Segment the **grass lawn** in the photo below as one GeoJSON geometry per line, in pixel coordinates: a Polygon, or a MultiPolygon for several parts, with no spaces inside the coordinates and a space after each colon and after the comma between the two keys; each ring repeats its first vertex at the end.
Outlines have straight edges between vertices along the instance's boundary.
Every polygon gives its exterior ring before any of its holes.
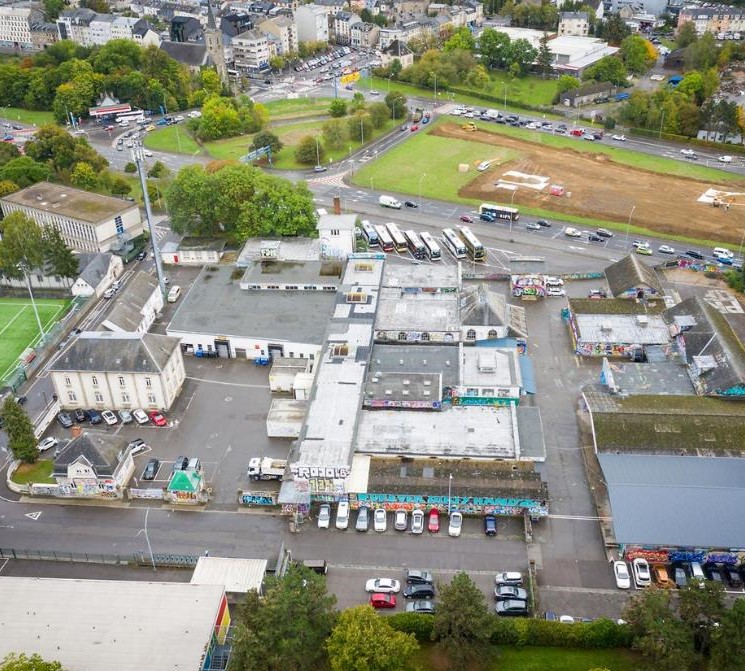
{"type": "MultiPolygon", "coordinates": [[[[26,348],[31,346],[38,341],[40,335],[34,313],[29,299],[9,298],[0,299],[0,380],[4,379],[17,365],[19,356],[26,348]]],[[[69,300],[35,299],[41,322],[46,331],[65,314],[69,300]]]]}
{"type": "Polygon", "coordinates": [[[177,124],[160,128],[146,134],[144,138],[144,146],[149,149],[153,150],[194,155],[205,152],[188,133],[185,126],[177,124]]]}
{"type": "Polygon", "coordinates": [[[420,181],[422,197],[469,202],[458,197],[457,191],[476,177],[475,167],[482,161],[495,159],[502,161],[516,158],[517,154],[511,150],[463,140],[435,136],[419,131],[416,135],[397,147],[385,153],[383,158],[364,165],[354,176],[354,183],[368,188],[372,185],[376,191],[393,191],[419,196],[420,181]],[[459,164],[469,164],[469,171],[460,173],[458,169],[459,164]],[[443,160],[433,160],[439,156],[443,160]]]}
{"type": "Polygon", "coordinates": [[[7,119],[12,122],[17,121],[25,124],[41,126],[45,124],[54,123],[54,118],[52,112],[46,111],[32,111],[19,108],[9,107],[4,107],[0,109],[0,117],[7,119]]]}
{"type": "MultiPolygon", "coordinates": [[[[611,671],[636,671],[640,666],[640,657],[631,651],[624,649],[599,649],[588,650],[542,647],[526,647],[522,648],[506,647],[499,647],[491,664],[484,664],[480,671],[587,671],[593,668],[602,668],[611,671]]],[[[415,659],[418,671],[444,671],[448,668],[447,660],[443,659],[437,647],[433,645],[424,645],[415,659]]]]}
{"type": "Polygon", "coordinates": [[[296,99],[281,99],[263,103],[270,115],[270,121],[282,119],[288,119],[319,115],[328,113],[329,108],[332,98],[298,98],[296,99]]]}
{"type": "Polygon", "coordinates": [[[20,465],[13,475],[12,480],[17,484],[39,483],[48,484],[53,484],[57,481],[50,477],[53,470],[53,461],[50,459],[40,459],[34,464],[24,464],[20,465]]]}

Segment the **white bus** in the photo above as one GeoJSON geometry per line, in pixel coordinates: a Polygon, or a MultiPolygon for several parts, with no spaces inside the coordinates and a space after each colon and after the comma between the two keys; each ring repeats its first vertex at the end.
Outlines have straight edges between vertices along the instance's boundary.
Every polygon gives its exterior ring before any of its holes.
{"type": "Polygon", "coordinates": [[[389,234],[385,226],[381,225],[375,225],[374,228],[377,235],[379,245],[384,252],[391,252],[395,249],[393,240],[389,234]]]}
{"type": "Polygon", "coordinates": [[[421,240],[426,250],[428,258],[433,261],[441,259],[441,251],[440,247],[431,235],[425,231],[420,234],[421,240]]]}
{"type": "Polygon", "coordinates": [[[501,219],[509,221],[517,221],[519,218],[519,210],[513,207],[498,205],[487,203],[482,203],[479,208],[479,215],[489,214],[496,219],[501,219]]]}
{"type": "Polygon", "coordinates": [[[427,251],[418,234],[413,230],[407,230],[403,232],[407,242],[408,248],[414,258],[418,260],[424,260],[427,256],[427,251]]]}
{"type": "Polygon", "coordinates": [[[447,228],[443,230],[443,239],[445,246],[456,259],[465,258],[467,255],[467,251],[463,242],[453,229],[447,228]]]}
{"type": "Polygon", "coordinates": [[[135,123],[140,122],[145,120],[145,116],[143,110],[137,110],[119,114],[116,117],[116,123],[120,125],[126,125],[130,123],[135,123]]]}
{"type": "Polygon", "coordinates": [[[379,242],[378,235],[374,227],[367,220],[363,220],[360,225],[364,239],[365,239],[370,247],[374,246],[378,246],[379,242]]]}
{"type": "Polygon", "coordinates": [[[396,251],[400,253],[404,253],[407,251],[408,247],[406,239],[395,223],[390,222],[385,225],[391,238],[393,241],[396,251]]]}
{"type": "Polygon", "coordinates": [[[476,262],[484,262],[486,257],[484,248],[478,239],[467,226],[459,226],[460,236],[462,238],[467,250],[469,257],[476,262]]]}

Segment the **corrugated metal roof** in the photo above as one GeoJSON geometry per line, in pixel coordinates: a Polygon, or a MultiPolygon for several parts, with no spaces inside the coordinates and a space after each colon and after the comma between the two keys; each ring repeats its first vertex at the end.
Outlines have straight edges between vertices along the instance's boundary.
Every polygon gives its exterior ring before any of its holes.
{"type": "Polygon", "coordinates": [[[622,544],[629,544],[713,548],[730,548],[741,547],[745,541],[745,518],[739,513],[745,505],[745,458],[636,455],[605,453],[598,456],[609,491],[616,540],[622,544]]]}
{"type": "Polygon", "coordinates": [[[201,556],[198,561],[190,582],[197,585],[221,585],[226,592],[237,593],[245,593],[252,589],[256,590],[261,593],[264,578],[266,574],[267,560],[261,559],[229,558],[201,556]]]}

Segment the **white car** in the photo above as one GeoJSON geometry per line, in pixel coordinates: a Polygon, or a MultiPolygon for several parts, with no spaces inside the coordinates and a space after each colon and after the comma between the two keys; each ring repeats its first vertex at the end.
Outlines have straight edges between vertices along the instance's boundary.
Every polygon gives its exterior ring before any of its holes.
{"type": "Polygon", "coordinates": [[[143,153],[145,157],[153,157],[153,152],[149,150],[145,150],[143,153]]]}
{"type": "Polygon", "coordinates": [[[724,156],[719,156],[717,160],[722,163],[726,163],[728,164],[733,162],[733,157],[728,155],[722,155],[724,156]]]}
{"type": "Polygon", "coordinates": [[[651,575],[648,562],[642,558],[635,558],[632,563],[634,576],[636,583],[639,587],[645,587],[651,585],[651,575]]]}
{"type": "Polygon", "coordinates": [[[329,527],[331,515],[330,508],[330,504],[322,504],[320,507],[317,521],[319,529],[328,529],[329,527]]]}
{"type": "Polygon", "coordinates": [[[425,516],[422,510],[417,509],[412,512],[411,519],[410,533],[414,534],[422,534],[424,529],[424,518],[425,516]]]}
{"type": "Polygon", "coordinates": [[[380,508],[375,510],[374,515],[374,530],[377,532],[385,532],[387,528],[387,514],[385,510],[380,508]]]}
{"type": "Polygon", "coordinates": [[[631,586],[631,577],[626,562],[621,560],[616,560],[613,565],[616,584],[619,589],[629,589],[631,586]]]}
{"type": "Polygon", "coordinates": [[[107,425],[112,426],[117,424],[118,420],[116,416],[111,410],[105,410],[101,412],[102,419],[103,418],[107,425]]]}
{"type": "Polygon", "coordinates": [[[448,528],[448,532],[449,536],[454,537],[459,537],[461,533],[462,527],[462,514],[458,511],[453,511],[450,515],[448,528]]]}
{"type": "Polygon", "coordinates": [[[546,295],[556,297],[566,296],[566,291],[561,287],[555,287],[549,286],[546,290],[546,295]]]}
{"type": "Polygon", "coordinates": [[[184,117],[181,115],[179,115],[174,118],[175,123],[176,122],[179,122],[184,121],[184,117]]]}
{"type": "Polygon", "coordinates": [[[577,238],[582,237],[582,232],[577,229],[573,227],[567,227],[564,232],[565,236],[570,237],[577,238]]]}
{"type": "Polygon", "coordinates": [[[51,437],[47,437],[38,444],[37,447],[38,451],[43,453],[48,450],[56,447],[59,443],[58,439],[51,437]]]}
{"type": "Polygon", "coordinates": [[[394,528],[399,531],[405,531],[408,526],[408,518],[406,510],[400,509],[395,512],[394,524],[394,528]]]}
{"type": "Polygon", "coordinates": [[[621,142],[625,142],[626,140],[625,135],[612,135],[612,140],[621,142]]]}
{"type": "Polygon", "coordinates": [[[400,590],[400,583],[398,580],[386,578],[375,578],[367,581],[366,584],[366,591],[370,593],[374,592],[383,593],[398,593],[400,590]]]}
{"type": "Polygon", "coordinates": [[[133,419],[140,425],[145,425],[149,423],[149,418],[143,409],[137,409],[132,412],[133,419]]]}
{"type": "Polygon", "coordinates": [[[660,253],[667,254],[671,254],[669,255],[675,254],[675,249],[672,247],[668,245],[662,245],[658,248],[658,252],[660,253]]]}
{"type": "Polygon", "coordinates": [[[575,618],[569,615],[562,615],[558,618],[560,623],[569,624],[574,624],[575,622],[575,618]]]}
{"type": "Polygon", "coordinates": [[[650,249],[650,244],[646,241],[634,240],[632,244],[633,249],[639,249],[641,248],[646,249],[650,249]]]}
{"type": "Polygon", "coordinates": [[[683,149],[679,152],[684,156],[693,156],[695,155],[695,151],[691,149],[683,149]]]}
{"type": "Polygon", "coordinates": [[[127,410],[122,410],[118,412],[120,420],[123,424],[127,424],[132,422],[133,420],[131,412],[127,410]]]}
{"type": "Polygon", "coordinates": [[[564,283],[562,279],[558,277],[552,276],[545,276],[545,282],[546,286],[553,287],[560,287],[564,285],[564,283]]]}

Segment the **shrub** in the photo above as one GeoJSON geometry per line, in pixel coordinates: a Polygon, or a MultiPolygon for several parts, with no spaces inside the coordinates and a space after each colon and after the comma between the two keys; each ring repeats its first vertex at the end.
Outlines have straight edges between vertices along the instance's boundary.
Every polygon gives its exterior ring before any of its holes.
{"type": "Polygon", "coordinates": [[[624,625],[619,625],[609,619],[601,619],[588,623],[575,623],[571,625],[540,619],[525,619],[521,618],[511,619],[496,617],[490,641],[496,645],[537,646],[542,647],[593,648],[607,648],[630,647],[632,637],[628,627],[624,625]]]}
{"type": "Polygon", "coordinates": [[[410,633],[414,635],[419,642],[428,642],[432,640],[434,618],[430,615],[418,613],[411,613],[406,612],[393,615],[387,618],[390,625],[396,630],[405,633],[410,633]]]}

